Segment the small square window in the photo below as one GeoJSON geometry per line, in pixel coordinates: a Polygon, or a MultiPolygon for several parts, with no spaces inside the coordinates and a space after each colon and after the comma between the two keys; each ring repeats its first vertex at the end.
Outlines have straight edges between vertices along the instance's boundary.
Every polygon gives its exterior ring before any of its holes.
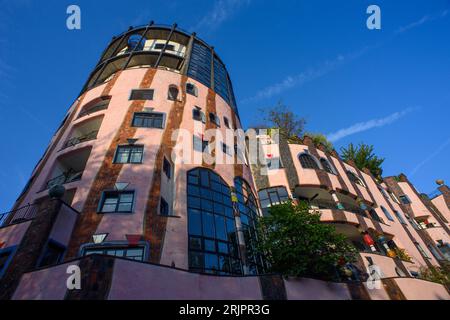
{"type": "Polygon", "coordinates": [[[131,92],[129,100],[153,100],[154,90],[152,89],[133,89],[131,92]]]}
{"type": "Polygon", "coordinates": [[[193,109],[193,119],[197,121],[200,121],[204,123],[206,122],[205,116],[203,112],[197,107],[193,109]]]}
{"type": "Polygon", "coordinates": [[[160,202],[160,215],[168,216],[169,214],[169,206],[168,204],[163,197],[161,197],[160,202]]]}
{"type": "Polygon", "coordinates": [[[197,97],[198,96],[198,92],[197,88],[194,84],[190,83],[187,83],[186,86],[186,92],[191,95],[193,95],[197,97]]]}
{"type": "Polygon", "coordinates": [[[120,212],[127,213],[131,213],[132,211],[134,199],[134,191],[112,191],[108,192],[104,192],[101,204],[98,212],[105,213],[115,213],[120,212]]]}
{"type": "Polygon", "coordinates": [[[118,146],[117,149],[114,161],[114,163],[131,163],[135,164],[138,163],[142,163],[143,155],[143,146],[139,145],[126,145],[122,146],[118,146]]]}

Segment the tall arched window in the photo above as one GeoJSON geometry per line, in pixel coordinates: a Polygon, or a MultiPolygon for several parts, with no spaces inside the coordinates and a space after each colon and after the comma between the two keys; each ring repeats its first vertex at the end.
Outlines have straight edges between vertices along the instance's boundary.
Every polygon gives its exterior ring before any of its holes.
{"type": "Polygon", "coordinates": [[[364,187],[366,187],[364,183],[360,178],[356,176],[356,174],[348,170],[347,171],[347,175],[350,180],[356,184],[360,185],[364,187]]]}
{"type": "Polygon", "coordinates": [[[243,179],[237,176],[234,181],[238,203],[238,208],[242,225],[242,232],[243,230],[246,249],[246,258],[250,274],[259,274],[264,272],[263,261],[261,256],[257,254],[256,249],[255,251],[257,241],[256,226],[256,221],[258,214],[257,204],[256,199],[248,183],[243,179]]]}
{"type": "Polygon", "coordinates": [[[170,85],[168,91],[168,100],[175,101],[177,100],[179,92],[178,87],[174,85],[170,85]]]}
{"type": "Polygon", "coordinates": [[[335,174],[335,171],[334,171],[332,166],[330,162],[326,159],[325,158],[321,158],[320,161],[322,166],[324,170],[328,172],[328,173],[335,174]]]}
{"type": "Polygon", "coordinates": [[[229,186],[225,183],[221,177],[214,172],[210,170],[202,168],[197,168],[188,172],[187,177],[187,195],[189,247],[189,269],[192,271],[219,274],[242,274],[242,269],[238,249],[237,235],[229,186]]]}
{"type": "Polygon", "coordinates": [[[299,155],[299,160],[303,168],[312,169],[319,169],[319,167],[315,159],[312,155],[305,153],[303,153],[299,155]]]}

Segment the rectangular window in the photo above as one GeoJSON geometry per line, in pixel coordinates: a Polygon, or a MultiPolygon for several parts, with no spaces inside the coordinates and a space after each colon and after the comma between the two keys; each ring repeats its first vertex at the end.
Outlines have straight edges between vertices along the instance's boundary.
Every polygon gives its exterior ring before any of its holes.
{"type": "Polygon", "coordinates": [[[209,113],[209,118],[210,122],[214,123],[215,125],[220,127],[220,121],[219,117],[215,114],[213,113],[209,113]]]}
{"type": "MultiPolygon", "coordinates": [[[[154,48],[158,50],[162,50],[163,49],[165,44],[163,43],[159,43],[155,44],[154,48]]],[[[175,49],[174,45],[169,44],[166,46],[166,50],[170,51],[174,51],[175,49]]]]}
{"type": "Polygon", "coordinates": [[[406,195],[403,195],[399,196],[400,200],[403,204],[410,204],[411,202],[408,196],[406,195]]]}
{"type": "Polygon", "coordinates": [[[196,151],[203,152],[208,151],[209,143],[209,141],[206,141],[199,137],[194,135],[193,138],[193,149],[196,151]]]}
{"type": "Polygon", "coordinates": [[[163,164],[163,171],[169,180],[171,177],[171,165],[169,161],[164,157],[163,164]]]}
{"type": "Polygon", "coordinates": [[[126,145],[122,146],[118,146],[117,149],[114,161],[114,163],[131,163],[135,164],[138,163],[142,163],[143,155],[143,146],[137,145],[126,145]]]}
{"type": "Polygon", "coordinates": [[[200,121],[204,123],[206,122],[205,116],[203,112],[198,108],[194,108],[193,111],[193,119],[197,121],[200,121]]]}
{"type": "Polygon", "coordinates": [[[230,128],[229,121],[227,117],[224,117],[224,125],[228,128],[230,128]]]}
{"type": "Polygon", "coordinates": [[[134,196],[134,191],[111,191],[107,192],[104,192],[99,212],[104,213],[131,213],[133,208],[134,196]]]}
{"type": "Polygon", "coordinates": [[[400,222],[401,223],[405,225],[407,225],[406,221],[403,218],[403,217],[398,211],[394,210],[394,213],[400,222]]]}
{"type": "Polygon", "coordinates": [[[131,92],[129,100],[153,100],[154,90],[152,89],[133,89],[131,92]]]}
{"type": "Polygon", "coordinates": [[[162,129],[164,124],[164,114],[162,113],[146,112],[140,112],[138,113],[134,113],[132,124],[133,128],[134,127],[157,128],[162,129]]]}
{"type": "Polygon", "coordinates": [[[231,151],[230,149],[225,143],[221,142],[222,150],[222,152],[228,155],[231,155],[231,151]]]}
{"type": "Polygon", "coordinates": [[[168,204],[163,197],[161,197],[160,202],[160,215],[168,216],[169,214],[169,206],[168,204]]]}
{"type": "Polygon", "coordinates": [[[62,261],[63,256],[65,251],[65,247],[58,244],[52,241],[48,241],[47,247],[43,256],[39,264],[39,268],[40,267],[55,265],[62,261]]]}
{"type": "Polygon", "coordinates": [[[0,278],[2,277],[4,273],[12,258],[12,253],[10,249],[3,249],[5,250],[0,250],[0,278]]]}
{"type": "Polygon", "coordinates": [[[93,254],[100,254],[112,256],[121,257],[128,259],[139,261],[144,261],[144,247],[90,247],[84,249],[83,254],[85,256],[93,254]]]}
{"type": "Polygon", "coordinates": [[[198,96],[198,92],[197,88],[194,84],[190,83],[187,83],[186,86],[186,92],[191,95],[193,95],[197,97],[198,96]]]}

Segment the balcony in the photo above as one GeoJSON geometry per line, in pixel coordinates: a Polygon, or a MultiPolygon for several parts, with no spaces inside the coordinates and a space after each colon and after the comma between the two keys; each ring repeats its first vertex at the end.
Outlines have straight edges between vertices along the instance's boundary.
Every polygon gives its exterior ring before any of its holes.
{"type": "Polygon", "coordinates": [[[108,108],[110,102],[110,98],[106,98],[91,104],[89,104],[84,107],[83,108],[79,114],[77,118],[78,119],[100,111],[105,110],[108,108]]]}
{"type": "Polygon", "coordinates": [[[29,204],[27,205],[9,212],[4,213],[0,214],[0,227],[4,227],[8,225],[22,222],[27,221],[33,219],[36,215],[38,211],[38,205],[34,204],[29,204]],[[7,224],[6,221],[9,216],[13,216],[7,224]]]}
{"type": "Polygon", "coordinates": [[[68,153],[61,156],[57,159],[54,166],[48,179],[45,183],[41,192],[57,185],[62,185],[80,180],[84,171],[91,152],[91,147],[86,147],[68,153]]]}
{"type": "Polygon", "coordinates": [[[81,143],[97,139],[97,135],[100,127],[103,120],[103,116],[99,116],[94,118],[87,121],[83,121],[83,122],[75,126],[69,136],[68,140],[63,145],[61,150],[71,147],[75,146],[81,143]]]}

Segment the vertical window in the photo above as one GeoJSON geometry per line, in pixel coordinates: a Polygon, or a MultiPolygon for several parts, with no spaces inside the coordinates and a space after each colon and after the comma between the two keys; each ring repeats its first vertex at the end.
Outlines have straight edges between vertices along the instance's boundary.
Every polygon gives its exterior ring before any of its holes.
{"type": "Polygon", "coordinates": [[[139,113],[134,113],[132,124],[133,127],[157,128],[161,129],[163,128],[164,120],[164,114],[162,113],[148,112],[137,112],[139,113]]]}
{"type": "Polygon", "coordinates": [[[233,206],[231,200],[230,189],[219,175],[210,170],[201,168],[190,170],[187,175],[188,213],[189,253],[189,269],[192,271],[219,274],[233,274],[242,275],[242,270],[238,249],[237,234],[233,212],[233,206]]]}
{"type": "Polygon", "coordinates": [[[366,187],[362,180],[358,177],[357,176],[356,174],[351,171],[347,170],[347,175],[350,181],[361,186],[366,187]]]}
{"type": "Polygon", "coordinates": [[[204,139],[193,134],[193,148],[195,151],[204,152],[208,152],[209,142],[210,141],[202,140],[204,139]]]}
{"type": "Polygon", "coordinates": [[[170,162],[165,158],[167,157],[164,157],[163,162],[163,171],[169,180],[171,177],[171,166],[170,162]]]}
{"type": "Polygon", "coordinates": [[[52,241],[49,241],[46,248],[43,256],[40,262],[39,267],[41,267],[55,265],[61,262],[65,251],[65,247],[58,244],[52,241]]]}
{"type": "Polygon", "coordinates": [[[299,155],[299,160],[303,168],[312,169],[319,169],[319,167],[313,156],[305,153],[299,155]]]}
{"type": "Polygon", "coordinates": [[[131,92],[129,100],[153,100],[154,90],[152,89],[133,89],[131,92]]]}
{"type": "Polygon", "coordinates": [[[187,83],[186,86],[186,92],[191,95],[193,95],[197,97],[198,95],[198,91],[197,87],[193,84],[191,83],[187,83]]]}
{"type": "Polygon", "coordinates": [[[328,173],[335,174],[335,173],[331,165],[327,159],[321,158],[320,161],[322,166],[324,170],[328,172],[328,173]]]}
{"type": "Polygon", "coordinates": [[[401,203],[407,205],[405,204],[410,204],[411,202],[408,196],[406,195],[402,195],[400,196],[399,196],[401,203]]]}
{"type": "Polygon", "coordinates": [[[389,196],[390,196],[392,200],[398,204],[400,204],[400,202],[397,197],[396,197],[394,193],[390,192],[389,191],[389,196]]]}
{"type": "Polygon", "coordinates": [[[371,208],[369,211],[370,217],[374,220],[379,222],[384,223],[384,222],[378,215],[375,210],[371,208]]]}
{"type": "Polygon", "coordinates": [[[229,121],[227,117],[222,118],[224,119],[224,124],[227,128],[231,128],[230,127],[229,121]]]}
{"type": "Polygon", "coordinates": [[[193,119],[197,121],[200,121],[204,123],[206,122],[205,114],[197,107],[193,109],[193,119]]]}
{"type": "Polygon", "coordinates": [[[143,146],[139,145],[126,145],[122,146],[118,146],[117,149],[114,161],[114,163],[131,163],[135,164],[138,163],[142,163],[143,155],[143,146]]]}
{"type": "Polygon", "coordinates": [[[393,221],[394,221],[393,217],[392,216],[386,208],[382,206],[380,206],[384,214],[388,220],[393,221]]]}
{"type": "Polygon", "coordinates": [[[109,191],[103,193],[103,195],[99,210],[99,212],[104,213],[131,213],[133,208],[134,196],[134,191],[109,191]]]}
{"type": "Polygon", "coordinates": [[[221,142],[222,150],[223,153],[229,155],[231,155],[231,150],[225,143],[221,142]]]}
{"type": "Polygon", "coordinates": [[[234,181],[238,203],[238,208],[240,215],[246,250],[246,256],[250,274],[260,274],[264,272],[263,258],[256,252],[256,246],[258,239],[256,227],[256,220],[258,216],[258,212],[256,200],[248,183],[241,178],[235,178],[234,181]]]}
{"type": "Polygon", "coordinates": [[[168,216],[169,214],[169,206],[165,199],[162,197],[161,196],[160,203],[160,215],[168,216]]]}
{"type": "Polygon", "coordinates": [[[10,249],[0,249],[0,279],[6,271],[6,269],[11,261],[12,259],[12,250],[10,249]]]}
{"type": "Polygon", "coordinates": [[[170,85],[168,91],[168,100],[175,101],[177,100],[179,92],[178,87],[174,85],[170,85]]]}
{"type": "Polygon", "coordinates": [[[405,225],[407,224],[405,220],[404,221],[403,217],[398,211],[394,210],[394,214],[395,214],[397,218],[400,222],[401,223],[405,225]]]}
{"type": "Polygon", "coordinates": [[[421,246],[419,243],[417,243],[415,244],[418,250],[425,258],[430,259],[429,255],[426,252],[421,246]]]}
{"type": "Polygon", "coordinates": [[[259,199],[260,203],[263,213],[265,216],[269,214],[269,209],[271,206],[280,204],[289,200],[289,197],[287,191],[285,187],[273,187],[271,188],[263,189],[258,192],[259,199]]]}

